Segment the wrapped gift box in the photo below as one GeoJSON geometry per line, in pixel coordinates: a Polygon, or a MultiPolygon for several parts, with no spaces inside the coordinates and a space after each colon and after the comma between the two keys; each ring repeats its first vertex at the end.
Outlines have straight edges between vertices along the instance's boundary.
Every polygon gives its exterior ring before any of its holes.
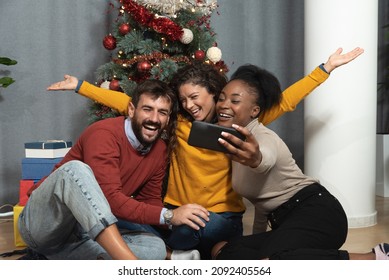
{"type": "Polygon", "coordinates": [[[41,158],[23,158],[22,161],[22,179],[25,180],[39,180],[46,176],[50,174],[56,164],[60,162],[63,158],[55,158],[51,159],[41,158]]]}
{"type": "Polygon", "coordinates": [[[29,142],[24,144],[25,148],[25,158],[59,158],[65,156],[72,146],[72,141],[56,140],[46,140],[48,141],[29,142]]]}
{"type": "Polygon", "coordinates": [[[71,141],[57,140],[46,140],[48,141],[29,142],[24,144],[26,149],[59,149],[72,147],[72,143],[71,141]]]}
{"type": "Polygon", "coordinates": [[[71,148],[62,148],[60,149],[25,149],[25,157],[28,158],[57,158],[64,157],[71,148]]]}
{"type": "Polygon", "coordinates": [[[32,180],[20,180],[19,187],[19,203],[17,203],[21,206],[25,206],[28,200],[27,191],[33,186],[36,181],[32,180]]]}
{"type": "Polygon", "coordinates": [[[13,207],[14,217],[14,242],[16,247],[25,247],[27,246],[21,237],[19,231],[18,226],[18,222],[19,216],[22,211],[24,207],[18,204],[13,207]]]}

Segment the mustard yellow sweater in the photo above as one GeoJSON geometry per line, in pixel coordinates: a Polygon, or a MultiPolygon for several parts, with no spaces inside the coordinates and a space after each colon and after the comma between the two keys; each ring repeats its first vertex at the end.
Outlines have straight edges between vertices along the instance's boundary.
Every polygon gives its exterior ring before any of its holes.
{"type": "MultiPolygon", "coordinates": [[[[231,163],[225,154],[195,147],[188,145],[187,141],[192,123],[180,115],[178,123],[177,132],[178,145],[173,152],[170,167],[167,192],[164,202],[174,205],[179,206],[190,203],[195,203],[203,206],[210,211],[215,212],[223,212],[227,211],[236,212],[244,211],[245,208],[241,197],[233,191],[231,181],[231,163]]],[[[273,108],[260,117],[259,121],[266,125],[281,116],[286,112],[293,111],[296,107],[298,103],[318,86],[330,76],[318,67],[314,71],[285,90],[280,105],[273,108]]],[[[114,109],[124,115],[128,115],[128,104],[130,101],[130,97],[123,93],[97,87],[86,82],[83,82],[78,93],[114,109]]]]}

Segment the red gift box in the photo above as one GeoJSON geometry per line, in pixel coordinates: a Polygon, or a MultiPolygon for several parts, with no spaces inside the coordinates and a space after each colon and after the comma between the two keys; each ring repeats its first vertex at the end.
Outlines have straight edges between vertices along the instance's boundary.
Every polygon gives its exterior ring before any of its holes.
{"type": "Polygon", "coordinates": [[[20,180],[19,191],[19,205],[21,206],[25,206],[27,202],[28,198],[27,193],[30,188],[34,185],[35,181],[33,180],[20,180]]]}

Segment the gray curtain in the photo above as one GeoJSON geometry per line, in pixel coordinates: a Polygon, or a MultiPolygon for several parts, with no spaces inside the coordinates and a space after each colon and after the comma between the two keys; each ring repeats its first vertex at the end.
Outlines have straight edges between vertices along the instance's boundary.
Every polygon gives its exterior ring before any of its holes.
{"type": "MultiPolygon", "coordinates": [[[[0,66],[0,73],[6,72],[17,81],[6,89],[0,89],[0,204],[17,204],[21,171],[21,161],[24,156],[24,142],[48,139],[63,139],[75,142],[78,136],[88,124],[88,100],[71,92],[49,92],[45,90],[48,85],[63,78],[64,73],[68,73],[91,82],[95,81],[94,73],[97,67],[109,60],[109,53],[102,47],[102,38],[109,32],[112,19],[116,16],[116,11],[111,11],[107,0],[34,0],[16,0],[12,1],[0,1],[0,56],[12,57],[18,61],[17,65],[10,67],[0,66]]],[[[239,65],[250,63],[258,65],[274,73],[280,80],[283,89],[303,77],[304,32],[304,0],[287,1],[283,0],[219,0],[219,14],[213,13],[212,25],[217,34],[218,42],[223,54],[223,58],[230,68],[229,76],[239,65]]],[[[299,165],[303,168],[303,103],[295,111],[281,118],[270,125],[289,145],[299,165]]],[[[388,0],[380,0],[387,4],[388,0]]]]}
{"type": "Polygon", "coordinates": [[[109,0],[23,0],[5,1],[1,0],[0,5],[0,56],[11,57],[19,62],[14,66],[0,66],[1,74],[6,73],[17,81],[6,89],[0,88],[0,205],[6,204],[14,204],[18,202],[19,184],[21,177],[21,161],[24,156],[24,142],[48,139],[62,139],[74,141],[88,123],[88,100],[70,92],[46,92],[46,87],[52,83],[63,79],[63,75],[67,73],[93,82],[95,69],[108,60],[108,53],[102,45],[102,39],[110,29],[109,0]]]}
{"type": "Polygon", "coordinates": [[[377,99],[378,103],[377,110],[377,133],[389,133],[389,0],[379,0],[379,6],[378,37],[378,80],[379,84],[386,84],[386,86],[380,85],[379,87],[377,99]]]}

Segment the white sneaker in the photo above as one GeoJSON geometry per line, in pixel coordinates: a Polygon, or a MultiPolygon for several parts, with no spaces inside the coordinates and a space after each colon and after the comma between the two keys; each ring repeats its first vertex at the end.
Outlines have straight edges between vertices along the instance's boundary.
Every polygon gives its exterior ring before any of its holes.
{"type": "Polygon", "coordinates": [[[389,260],[389,244],[385,243],[381,243],[377,245],[373,250],[376,256],[376,260],[389,260]]]}
{"type": "Polygon", "coordinates": [[[197,250],[186,250],[188,251],[180,250],[173,250],[171,256],[171,260],[201,260],[199,251],[197,250]]]}

